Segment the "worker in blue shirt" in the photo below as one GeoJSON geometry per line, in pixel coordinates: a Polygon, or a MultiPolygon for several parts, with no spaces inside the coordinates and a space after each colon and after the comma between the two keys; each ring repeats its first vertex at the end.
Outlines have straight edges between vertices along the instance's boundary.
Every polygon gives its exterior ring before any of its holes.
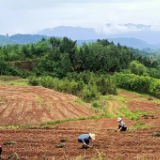
{"type": "Polygon", "coordinates": [[[90,133],[88,134],[83,134],[78,137],[78,142],[83,143],[83,144],[82,148],[87,149],[89,146],[90,148],[89,144],[91,140],[93,146],[94,144],[94,142],[93,142],[95,139],[95,134],[90,133]]]}

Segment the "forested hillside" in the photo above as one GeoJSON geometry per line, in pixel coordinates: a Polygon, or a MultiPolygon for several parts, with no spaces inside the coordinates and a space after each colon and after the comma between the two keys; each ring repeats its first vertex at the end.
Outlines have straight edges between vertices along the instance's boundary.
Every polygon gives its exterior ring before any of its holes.
{"type": "MultiPolygon", "coordinates": [[[[93,99],[98,99],[99,95],[112,94],[116,94],[116,85],[125,86],[121,84],[121,81],[118,76],[114,78],[112,75],[116,72],[123,72],[123,75],[132,74],[140,76],[148,76],[156,78],[160,78],[160,73],[158,67],[158,62],[154,59],[147,56],[143,56],[138,50],[122,46],[118,43],[116,46],[114,43],[107,40],[98,40],[94,43],[85,44],[85,43],[81,46],[77,46],[77,41],[73,41],[65,37],[61,39],[53,37],[49,39],[43,38],[36,43],[29,43],[25,45],[13,44],[5,46],[0,46],[0,71],[1,75],[7,75],[20,76],[25,78],[30,76],[29,83],[33,85],[41,85],[48,88],[53,88],[59,91],[64,92],[71,93],[78,96],[82,97],[85,101],[89,101],[93,99]],[[41,77],[43,78],[36,78],[41,77]]],[[[144,92],[153,93],[148,91],[149,87],[144,92]]],[[[160,96],[159,95],[159,90],[156,95],[160,96]]],[[[132,87],[128,87],[128,89],[132,89],[132,87]]]]}
{"type": "Polygon", "coordinates": [[[130,62],[134,60],[137,60],[143,64],[148,67],[157,67],[158,65],[157,61],[150,60],[150,59],[141,55],[138,50],[133,49],[129,49],[125,46],[121,46],[120,44],[116,45],[112,42],[108,42],[107,40],[98,40],[97,42],[90,44],[83,44],[81,47],[77,46],[76,41],[73,41],[65,37],[62,39],[60,39],[53,37],[49,39],[41,38],[43,39],[36,43],[29,43],[25,45],[13,44],[5,46],[1,46],[0,49],[1,65],[0,70],[1,74],[9,74],[18,75],[20,74],[16,66],[20,66],[19,63],[26,61],[31,63],[29,68],[31,72],[39,76],[45,74],[55,77],[59,77],[61,78],[65,76],[67,72],[82,72],[86,71],[101,72],[113,72],[117,71],[118,72],[123,69],[127,69],[130,62]]]}

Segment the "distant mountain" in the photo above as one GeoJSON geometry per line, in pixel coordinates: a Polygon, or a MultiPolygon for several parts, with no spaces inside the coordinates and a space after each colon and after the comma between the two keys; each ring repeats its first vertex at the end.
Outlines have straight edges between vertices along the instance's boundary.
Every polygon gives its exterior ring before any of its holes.
{"type": "Polygon", "coordinates": [[[58,26],[60,27],[56,27],[52,29],[45,29],[37,33],[41,35],[54,36],[63,37],[65,37],[63,36],[68,37],[72,39],[80,39],[78,40],[82,39],[85,40],[92,39],[96,39],[98,38],[97,35],[96,31],[92,28],[86,28],[78,27],[62,26],[58,26]]]}
{"type": "Polygon", "coordinates": [[[0,45],[4,45],[8,44],[17,43],[15,41],[11,39],[7,36],[0,35],[0,45]]]}
{"type": "MultiPolygon", "coordinates": [[[[134,38],[128,38],[121,37],[117,38],[110,38],[106,39],[110,42],[112,42],[113,41],[116,46],[119,42],[122,46],[125,46],[135,48],[142,50],[143,49],[149,48],[154,49],[156,50],[160,48],[160,44],[158,45],[149,44],[146,42],[142,40],[134,38]]],[[[82,45],[84,43],[90,43],[98,41],[96,40],[78,40],[77,43],[78,45],[82,45]]]]}
{"type": "Polygon", "coordinates": [[[120,37],[133,38],[140,39],[145,41],[148,43],[154,44],[160,42],[160,31],[155,31],[151,30],[152,26],[151,25],[137,24],[128,23],[126,24],[120,24],[114,25],[110,23],[108,23],[100,30],[102,31],[98,33],[92,28],[73,27],[69,26],[61,26],[50,29],[45,29],[41,31],[38,32],[38,34],[50,36],[54,36],[63,37],[65,36],[70,38],[73,39],[83,40],[94,39],[99,39],[116,38],[120,37]],[[113,30],[117,32],[113,34],[109,34],[110,30],[111,32],[113,30]]]}
{"type": "Polygon", "coordinates": [[[48,39],[49,37],[45,35],[38,35],[22,34],[15,34],[17,35],[9,36],[0,35],[0,45],[15,44],[23,44],[32,43],[36,43],[42,39],[43,37],[48,39]]]}
{"type": "MultiPolygon", "coordinates": [[[[40,35],[32,35],[26,34],[28,35],[19,34],[15,34],[17,35],[9,36],[0,36],[0,45],[15,44],[15,43],[20,44],[35,43],[42,39],[42,37],[46,38],[46,39],[50,38],[50,36],[40,35]]],[[[106,39],[110,42],[112,41],[117,45],[119,43],[128,47],[131,47],[136,48],[141,50],[144,49],[148,48],[155,49],[155,50],[160,49],[160,43],[153,45],[154,44],[149,44],[146,42],[142,40],[134,38],[130,38],[121,37],[117,38],[108,38],[106,39]]],[[[77,40],[77,45],[82,45],[84,43],[90,43],[95,42],[98,40],[96,39],[90,39],[88,40],[77,40]]],[[[62,37],[64,37],[63,35],[62,37]]]]}
{"type": "Polygon", "coordinates": [[[13,41],[19,44],[23,44],[32,43],[30,42],[35,43],[41,40],[43,36],[45,38],[50,38],[48,36],[44,35],[36,35],[24,34],[26,35],[21,34],[18,34],[8,37],[13,41]]]}
{"type": "Polygon", "coordinates": [[[135,48],[139,49],[143,49],[148,48],[156,49],[160,48],[160,44],[159,46],[157,45],[149,44],[146,42],[142,40],[134,38],[128,38],[121,37],[117,38],[110,38],[107,40],[111,42],[111,41],[115,42],[113,43],[117,45],[119,43],[122,45],[127,45],[125,46],[135,48]]]}

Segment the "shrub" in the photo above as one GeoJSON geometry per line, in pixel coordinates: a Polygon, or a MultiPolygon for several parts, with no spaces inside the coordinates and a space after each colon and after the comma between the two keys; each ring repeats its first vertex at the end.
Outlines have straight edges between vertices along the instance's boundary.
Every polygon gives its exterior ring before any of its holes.
{"type": "Polygon", "coordinates": [[[98,108],[102,108],[102,105],[97,101],[93,101],[92,104],[93,107],[98,108]]]}
{"type": "Polygon", "coordinates": [[[48,88],[53,88],[53,78],[49,76],[45,76],[47,77],[42,77],[40,82],[43,87],[48,88]]]}
{"type": "Polygon", "coordinates": [[[38,78],[34,77],[36,76],[32,76],[28,78],[28,84],[34,86],[38,86],[39,85],[39,81],[38,78]]]}
{"type": "Polygon", "coordinates": [[[141,93],[146,93],[154,96],[160,98],[160,81],[157,79],[152,78],[148,77],[140,76],[132,74],[125,74],[121,73],[117,73],[113,76],[116,80],[116,82],[119,87],[130,90],[135,91],[141,93]]]}
{"type": "Polygon", "coordinates": [[[90,87],[88,87],[88,86],[84,88],[82,92],[82,97],[85,102],[90,102],[90,101],[99,99],[100,94],[99,93],[96,86],[90,87]]]}

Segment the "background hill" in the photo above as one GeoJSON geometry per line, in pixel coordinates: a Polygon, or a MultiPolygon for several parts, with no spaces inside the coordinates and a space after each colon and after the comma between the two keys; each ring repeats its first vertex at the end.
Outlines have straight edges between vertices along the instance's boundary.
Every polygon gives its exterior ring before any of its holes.
{"type": "MultiPolygon", "coordinates": [[[[0,45],[15,44],[23,44],[32,43],[36,43],[43,38],[43,37],[47,39],[51,37],[51,36],[42,35],[38,35],[22,34],[15,34],[17,35],[9,36],[0,35],[0,45]]],[[[144,49],[148,48],[155,49],[155,50],[160,49],[160,43],[154,44],[150,44],[143,40],[138,39],[134,38],[130,38],[120,37],[118,38],[107,38],[109,42],[113,41],[116,45],[119,43],[128,47],[131,47],[139,49],[144,49]]],[[[96,39],[90,39],[86,40],[82,39],[83,40],[77,40],[77,45],[82,45],[84,43],[90,43],[95,42],[98,40],[96,39]]],[[[59,37],[63,37],[68,35],[62,33],[61,33],[60,32],[59,37]]],[[[85,32],[84,30],[81,30],[81,34],[82,32],[86,33],[85,32]]],[[[54,35],[57,37],[58,34],[54,35]]],[[[91,32],[90,33],[91,35],[91,32]]]]}

